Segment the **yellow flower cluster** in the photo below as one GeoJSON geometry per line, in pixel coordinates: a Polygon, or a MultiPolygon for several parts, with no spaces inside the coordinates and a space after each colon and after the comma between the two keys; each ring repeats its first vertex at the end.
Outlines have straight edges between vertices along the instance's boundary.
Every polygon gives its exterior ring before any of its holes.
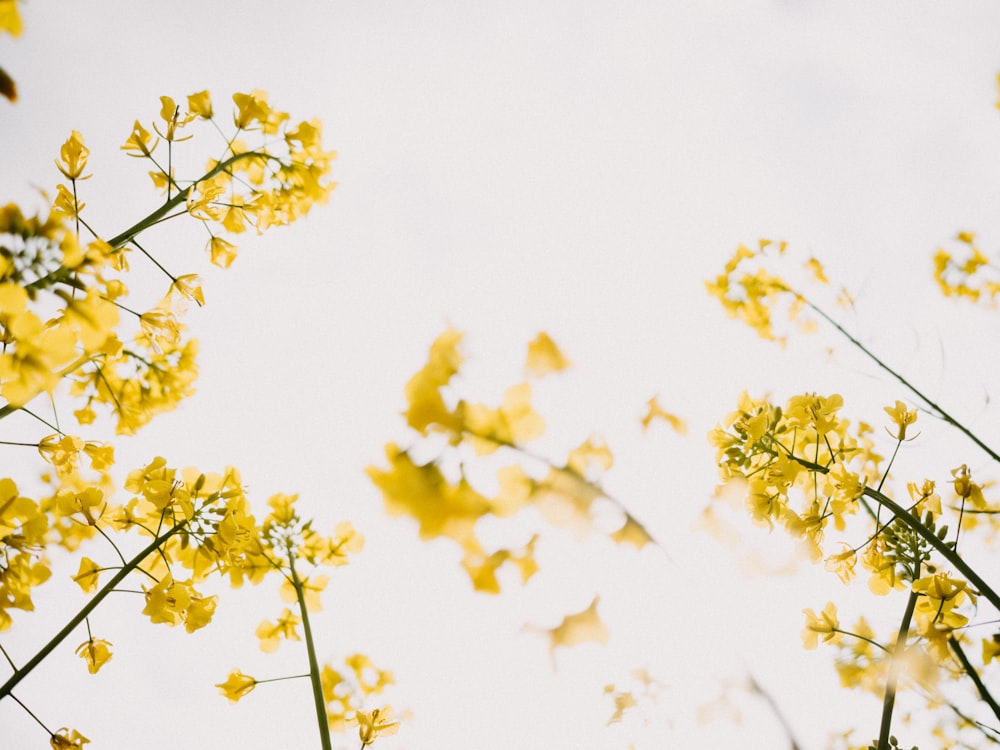
{"type": "MultiPolygon", "coordinates": [[[[773,312],[781,303],[790,322],[797,323],[802,330],[807,332],[813,330],[815,323],[803,315],[803,310],[807,305],[806,300],[782,278],[771,274],[766,267],[768,251],[775,247],[779,255],[784,255],[789,247],[786,242],[775,243],[766,239],[760,239],[756,250],[752,250],[745,245],[739,245],[734,255],[725,265],[723,273],[705,284],[708,293],[719,300],[729,316],[741,320],[755,330],[764,339],[784,342],[784,338],[775,333],[773,325],[773,312]]],[[[802,265],[810,279],[825,284],[827,279],[819,260],[810,257],[802,265]]]]}
{"type": "Polygon", "coordinates": [[[960,232],[955,238],[963,246],[964,260],[956,260],[956,256],[940,247],[933,258],[934,269],[933,274],[944,296],[965,298],[974,302],[985,300],[993,304],[1000,293],[1000,269],[983,254],[976,243],[975,234],[970,232],[960,232]]]}
{"type": "MultiPolygon", "coordinates": [[[[840,414],[844,400],[838,395],[801,394],[778,407],[766,399],[753,399],[745,393],[740,396],[737,409],[710,433],[723,481],[742,484],[746,509],[753,522],[773,529],[777,525],[799,541],[810,559],[820,560],[846,584],[853,580],[858,562],[868,573],[870,591],[880,595],[909,588],[915,626],[900,650],[879,643],[863,618],[850,630],[842,627],[832,601],[819,613],[805,609],[804,647],[815,648],[821,640],[838,645],[837,667],[843,684],[882,694],[895,649],[904,678],[930,694],[943,674],[957,679],[962,673],[951,668],[979,594],[966,580],[941,571],[931,555],[941,554],[967,572],[952,542],[945,542],[949,527],[938,527],[938,518],[946,511],[933,481],[907,484],[907,505],[896,505],[877,479],[888,471],[869,436],[871,428],[861,423],[856,429],[840,414]],[[855,540],[834,540],[840,549],[831,550],[828,535],[850,531],[855,540]]],[[[965,507],[992,516],[981,485],[974,482],[966,465],[952,471],[957,526],[972,530],[965,507]]],[[[901,446],[917,417],[917,411],[898,401],[884,409],[893,428],[886,430],[901,446]]],[[[997,639],[989,635],[981,640],[984,663],[1000,654],[997,639]]]]}
{"type": "MultiPolygon", "coordinates": [[[[387,469],[368,467],[367,474],[382,492],[389,515],[407,515],[417,520],[421,539],[445,537],[454,541],[463,549],[463,566],[477,591],[500,593],[498,571],[509,562],[524,583],[538,570],[534,557],[535,535],[519,547],[486,550],[477,533],[477,525],[486,518],[505,519],[530,506],[537,508],[550,523],[590,528],[594,502],[605,495],[596,482],[612,463],[612,453],[600,439],[592,437],[570,452],[564,464],[549,463],[531,455],[525,445],[543,434],[544,422],[531,404],[531,384],[527,381],[507,388],[498,407],[459,399],[449,385],[464,361],[459,346],[463,335],[449,328],[432,343],[427,362],[407,383],[405,391],[408,406],[405,414],[408,425],[422,437],[444,436],[447,446],[438,458],[426,462],[413,458],[423,450],[403,449],[393,442],[386,446],[387,469]],[[496,472],[497,493],[487,497],[470,481],[460,457],[465,453],[481,456],[498,452],[527,459],[539,467],[539,476],[528,475],[519,463],[504,463],[496,472]],[[458,458],[457,473],[450,472],[452,455],[458,458]]],[[[525,370],[529,375],[538,377],[564,369],[569,363],[549,336],[543,333],[529,344],[525,370]]],[[[625,525],[610,536],[617,541],[641,547],[651,539],[639,523],[626,514],[625,525]]],[[[425,444],[439,446],[439,441],[427,440],[425,444]]]]}

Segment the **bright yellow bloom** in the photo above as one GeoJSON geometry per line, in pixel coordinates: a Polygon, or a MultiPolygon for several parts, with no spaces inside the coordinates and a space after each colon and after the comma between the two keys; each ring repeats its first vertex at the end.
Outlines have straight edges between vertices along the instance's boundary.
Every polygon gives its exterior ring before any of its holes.
{"type": "Polygon", "coordinates": [[[554,652],[557,647],[573,647],[588,642],[594,642],[606,644],[610,635],[610,631],[600,618],[598,611],[599,597],[595,597],[587,608],[580,612],[566,615],[558,626],[547,630],[550,641],[550,650],[554,652]]]}
{"type": "Polygon", "coordinates": [[[971,481],[971,473],[966,464],[963,465],[951,471],[954,478],[953,483],[956,494],[964,500],[969,500],[975,508],[980,509],[986,507],[986,502],[982,493],[982,486],[971,481]]]}
{"type": "Polygon", "coordinates": [[[154,140],[154,136],[148,131],[136,120],[134,123],[133,129],[128,139],[124,145],[119,148],[126,151],[128,155],[136,157],[149,157],[158,143],[158,139],[154,140]]]}
{"type": "Polygon", "coordinates": [[[77,654],[87,661],[88,671],[92,674],[96,674],[104,664],[108,662],[112,657],[111,646],[110,642],[100,639],[91,639],[79,646],[76,650],[77,654]]]}
{"type": "Polygon", "coordinates": [[[826,557],[825,566],[828,571],[835,572],[843,583],[848,584],[853,579],[855,567],[857,563],[857,555],[853,548],[841,541],[842,548],[842,552],[826,557]]]}
{"type": "Polygon", "coordinates": [[[235,93],[232,98],[237,107],[234,117],[235,125],[242,129],[248,129],[255,123],[259,123],[263,133],[272,135],[277,133],[282,123],[288,119],[289,115],[271,108],[267,101],[267,93],[260,90],[255,90],[250,93],[235,93]]]}
{"type": "Polygon", "coordinates": [[[529,343],[525,369],[529,375],[540,377],[552,372],[558,372],[570,366],[571,362],[564,356],[555,343],[546,332],[540,332],[533,341],[529,343]]]}
{"type": "Polygon", "coordinates": [[[81,561],[78,572],[73,579],[81,588],[85,593],[92,593],[97,590],[98,578],[101,569],[95,562],[85,556],[81,561]]]}
{"type": "MultiPolygon", "coordinates": [[[[326,587],[329,581],[328,577],[324,575],[317,575],[310,578],[304,578],[300,580],[307,611],[312,612],[319,612],[322,608],[320,594],[326,587]]],[[[284,601],[293,602],[299,600],[294,585],[286,578],[279,592],[280,596],[284,601]]]]}
{"type": "Polygon", "coordinates": [[[236,257],[237,253],[236,248],[233,244],[219,237],[213,236],[210,240],[207,248],[209,252],[211,261],[213,264],[222,268],[228,268],[236,257]]]}
{"type": "Polygon", "coordinates": [[[815,257],[811,257],[805,262],[804,267],[811,272],[816,280],[824,284],[829,283],[829,281],[820,262],[815,257]]]}
{"type": "Polygon", "coordinates": [[[53,750],[79,750],[84,744],[88,744],[91,741],[74,729],[62,728],[57,732],[49,737],[49,741],[53,750]]]}
{"type": "Polygon", "coordinates": [[[984,665],[988,664],[994,659],[1000,660],[1000,632],[990,637],[984,638],[982,642],[982,656],[984,665]]]}
{"type": "Polygon", "coordinates": [[[369,712],[357,710],[353,721],[359,725],[359,735],[363,748],[372,744],[377,737],[393,735],[397,733],[399,726],[399,722],[394,720],[392,707],[387,705],[381,708],[376,708],[369,712]]]}
{"type": "Polygon", "coordinates": [[[253,677],[242,674],[239,670],[234,670],[229,676],[226,682],[215,685],[227,699],[234,703],[252,691],[257,683],[253,677]]]}
{"type": "Polygon", "coordinates": [[[427,362],[422,369],[412,376],[405,387],[405,395],[409,406],[406,415],[408,425],[426,436],[430,427],[437,426],[456,431],[461,429],[461,422],[457,415],[445,405],[441,390],[459,370],[463,360],[459,347],[462,338],[462,334],[450,328],[435,339],[430,348],[427,362]]]}
{"type": "Polygon", "coordinates": [[[659,404],[657,395],[647,401],[647,414],[642,418],[641,423],[644,430],[648,429],[654,419],[661,419],[667,422],[675,432],[684,435],[687,431],[687,424],[683,419],[668,412],[659,404]]]}
{"type": "Polygon", "coordinates": [[[82,136],[78,131],[73,130],[70,137],[62,146],[60,151],[61,161],[56,161],[56,166],[64,176],[71,180],[87,179],[81,176],[86,165],[90,150],[84,145],[82,136]]]}
{"type": "Polygon", "coordinates": [[[210,119],[214,116],[209,92],[206,90],[187,96],[189,113],[203,119],[210,119]]]}
{"type": "Polygon", "coordinates": [[[974,604],[977,596],[970,590],[966,581],[951,578],[946,573],[938,573],[915,580],[912,585],[912,590],[923,595],[919,599],[915,609],[914,616],[920,626],[921,634],[927,636],[931,630],[952,630],[967,624],[968,618],[955,610],[967,600],[974,604]]]}
{"type": "Polygon", "coordinates": [[[828,397],[821,396],[814,393],[808,393],[790,398],[786,407],[785,416],[791,427],[809,427],[813,429],[821,436],[836,431],[839,421],[836,413],[843,405],[843,398],[838,394],[833,394],[828,397]]]}
{"type": "Polygon", "coordinates": [[[916,422],[917,418],[917,413],[916,409],[907,409],[905,404],[901,401],[897,400],[894,406],[890,407],[884,407],[884,411],[887,413],[891,420],[897,427],[897,433],[894,437],[901,441],[906,439],[906,434],[907,426],[916,422]]]}
{"type": "Polygon", "coordinates": [[[301,622],[301,618],[286,608],[274,624],[269,621],[263,621],[256,630],[256,634],[260,641],[260,649],[266,653],[270,653],[276,651],[280,644],[280,639],[301,640],[296,629],[301,622]]]}
{"type": "Polygon", "coordinates": [[[803,611],[806,616],[806,626],[802,633],[803,646],[810,650],[817,648],[819,637],[825,642],[838,642],[842,635],[839,631],[839,624],[835,604],[829,601],[818,617],[812,609],[804,609],[803,611]]]}
{"type": "Polygon", "coordinates": [[[167,96],[161,96],[161,109],[160,116],[165,121],[166,127],[166,133],[162,133],[154,123],[154,128],[166,141],[182,141],[192,137],[182,138],[176,138],[176,130],[186,125],[195,117],[191,114],[181,117],[179,107],[171,97],[167,96]]]}
{"type": "Polygon", "coordinates": [[[168,297],[175,293],[179,294],[182,298],[194,301],[200,306],[204,305],[205,301],[201,284],[201,280],[199,276],[195,274],[188,274],[177,277],[171,285],[168,293],[168,297]]]}
{"type": "Polygon", "coordinates": [[[158,584],[145,592],[146,604],[142,614],[148,615],[153,623],[165,623],[172,626],[183,623],[187,632],[193,632],[209,623],[216,607],[217,596],[203,597],[195,590],[190,581],[175,582],[169,573],[158,584]]]}
{"type": "Polygon", "coordinates": [[[2,0],[0,3],[0,33],[6,32],[15,37],[19,37],[23,30],[23,23],[17,5],[17,0],[2,0]]]}

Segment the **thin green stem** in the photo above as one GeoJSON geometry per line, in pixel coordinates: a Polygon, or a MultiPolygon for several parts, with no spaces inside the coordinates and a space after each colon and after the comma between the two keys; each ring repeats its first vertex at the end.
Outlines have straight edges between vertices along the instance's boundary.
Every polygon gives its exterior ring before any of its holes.
{"type": "Polygon", "coordinates": [[[295,567],[295,560],[293,551],[289,548],[289,567],[302,619],[303,630],[310,668],[309,675],[312,687],[318,727],[320,735],[322,750],[332,750],[332,744],[320,676],[320,671],[315,649],[305,597],[304,587],[295,567]]]}
{"type": "Polygon", "coordinates": [[[928,411],[934,414],[950,425],[958,430],[984,451],[995,461],[1000,462],[1000,454],[988,446],[966,427],[949,413],[922,392],[902,375],[884,362],[820,308],[803,296],[792,290],[788,290],[831,325],[853,345],[860,351],[868,357],[880,368],[909,390],[915,396],[923,402],[928,411]]]}
{"type": "Polygon", "coordinates": [[[6,660],[10,666],[13,671],[18,670],[15,664],[1,644],[0,645],[0,652],[6,660]]]}
{"type": "Polygon", "coordinates": [[[296,679],[307,678],[311,676],[308,672],[307,674],[294,675],[264,679],[254,679],[255,684],[261,684],[296,679]]]}
{"type": "Polygon", "coordinates": [[[914,610],[919,594],[911,591],[899,629],[886,681],[879,738],[877,750],[889,750],[889,739],[891,730],[892,716],[896,692],[896,688],[902,653],[905,647],[914,610]]]}
{"type": "Polygon", "coordinates": [[[53,737],[53,732],[42,722],[40,718],[36,715],[20,700],[12,694],[9,696],[37,723],[41,726],[50,737],[53,737]]]}
{"type": "Polygon", "coordinates": [[[998,719],[1000,719],[1000,707],[983,682],[975,668],[968,659],[958,640],[953,636],[949,636],[949,646],[958,659],[967,675],[972,679],[982,700],[988,705],[998,719]]]}
{"type": "Polygon", "coordinates": [[[512,442],[464,428],[465,433],[475,438],[493,443],[498,446],[510,449],[529,459],[540,463],[553,470],[569,477],[581,485],[592,488],[602,497],[614,505],[625,515],[626,521],[630,521],[641,529],[652,545],[659,549],[668,561],[674,562],[664,546],[649,530],[647,526],[628,510],[625,504],[605,491],[599,483],[592,481],[568,466],[560,466],[546,458],[512,442]]]}
{"type": "Polygon", "coordinates": [[[150,544],[133,558],[117,573],[106,584],[69,622],[0,688],[0,699],[10,695],[12,690],[46,658],[58,646],[75,630],[115,587],[149,555],[160,548],[168,539],[183,530],[187,523],[186,519],[154,539],[150,544]]]}
{"type": "Polygon", "coordinates": [[[162,265],[133,238],[132,244],[138,249],[158,268],[166,275],[170,278],[173,283],[177,283],[177,278],[172,274],[162,265]]]}
{"type": "Polygon", "coordinates": [[[962,573],[971,584],[998,609],[1000,609],[1000,595],[965,562],[960,555],[932,532],[917,518],[886,496],[866,486],[864,494],[887,508],[897,517],[925,540],[962,573]]]}
{"type": "Polygon", "coordinates": [[[255,152],[246,152],[236,154],[220,162],[195,183],[179,191],[177,195],[171,198],[143,219],[108,241],[113,248],[118,249],[122,247],[147,228],[157,223],[171,211],[185,202],[194,186],[199,182],[210,179],[221,172],[228,170],[232,165],[242,160],[250,158],[272,158],[268,155],[255,152]]]}
{"type": "MultiPolygon", "coordinates": [[[[993,606],[1000,610],[1000,595],[962,559],[960,555],[932,532],[917,518],[890,498],[875,489],[865,486],[863,494],[889,509],[897,518],[908,526],[925,540],[947,560],[959,570],[993,606]]],[[[829,468],[804,459],[792,456],[795,461],[809,470],[825,474],[829,472],[829,468]]]]}

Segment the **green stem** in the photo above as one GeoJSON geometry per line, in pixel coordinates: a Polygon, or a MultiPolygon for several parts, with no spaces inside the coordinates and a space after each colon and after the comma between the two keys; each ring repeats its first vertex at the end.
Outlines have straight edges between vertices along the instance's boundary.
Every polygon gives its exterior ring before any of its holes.
{"type": "Polygon", "coordinates": [[[149,555],[158,549],[170,538],[182,530],[188,522],[183,521],[155,539],[111,578],[107,584],[44,646],[7,681],[0,689],[0,700],[8,696],[17,685],[78,627],[115,587],[149,555]]]}
{"type": "Polygon", "coordinates": [[[911,591],[901,623],[892,657],[886,682],[879,738],[877,750],[890,750],[889,740],[898,674],[903,650],[905,646],[914,609],[919,595],[911,591]]]}
{"type": "Polygon", "coordinates": [[[940,539],[915,517],[888,497],[866,486],[864,494],[887,508],[898,518],[924,539],[963,574],[970,583],[998,609],[1000,609],[1000,597],[962,558],[957,552],[940,539]]]}
{"type": "Polygon", "coordinates": [[[990,708],[998,719],[1000,719],[1000,706],[989,691],[978,674],[975,668],[968,659],[958,640],[953,636],[949,636],[949,645],[962,665],[964,670],[973,681],[982,699],[990,708]]]}
{"type": "Polygon", "coordinates": [[[123,232],[107,241],[113,248],[118,249],[122,247],[147,228],[157,223],[172,210],[186,201],[193,187],[199,182],[212,178],[217,174],[228,169],[232,164],[247,158],[268,158],[268,155],[255,152],[246,152],[236,154],[219,163],[197,181],[181,191],[147,216],[123,232]]]}
{"type": "Polygon", "coordinates": [[[320,672],[305,599],[304,587],[295,568],[295,557],[290,553],[289,558],[289,568],[292,576],[292,580],[300,610],[310,669],[309,677],[311,682],[322,749],[327,750],[332,750],[332,744],[320,676],[320,672]]]}
{"type": "Polygon", "coordinates": [[[994,460],[1000,463],[1000,455],[982,441],[966,427],[918,389],[898,372],[885,363],[821,309],[801,295],[789,289],[789,291],[801,300],[812,310],[819,315],[831,325],[859,350],[867,356],[878,366],[901,384],[924,403],[928,410],[959,431],[971,440],[994,460]]]}
{"type": "MultiPolygon", "coordinates": [[[[866,486],[862,495],[869,497],[888,509],[899,519],[924,539],[959,571],[964,575],[969,582],[1000,611],[1000,595],[965,562],[960,555],[932,532],[917,518],[881,492],[866,486]]],[[[792,456],[793,460],[811,471],[825,474],[829,472],[829,468],[813,462],[792,456]]]]}
{"type": "MultiPolygon", "coordinates": [[[[274,159],[270,155],[257,152],[243,152],[232,156],[219,163],[194,183],[181,191],[158,208],[132,226],[109,240],[108,244],[117,250],[121,248],[144,230],[163,220],[172,210],[185,202],[193,187],[199,182],[209,179],[226,170],[236,162],[249,158],[263,158],[274,159]]],[[[57,283],[71,283],[73,271],[65,267],[61,267],[25,286],[29,292],[49,287],[57,283]]],[[[15,407],[8,404],[0,408],[0,420],[23,407],[15,407]]],[[[73,370],[80,364],[74,364],[73,370]]]]}

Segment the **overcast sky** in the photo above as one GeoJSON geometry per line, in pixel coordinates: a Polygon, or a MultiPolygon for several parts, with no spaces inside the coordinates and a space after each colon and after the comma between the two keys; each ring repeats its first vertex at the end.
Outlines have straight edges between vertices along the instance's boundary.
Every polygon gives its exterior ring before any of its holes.
{"type": "MultiPolygon", "coordinates": [[[[145,246],[176,271],[203,274],[208,305],[189,316],[202,347],[199,394],[117,448],[122,470],[158,456],[211,471],[235,464],[258,503],[277,491],[297,492],[322,527],[350,518],[369,542],[355,566],[335,572],[317,628],[322,659],[363,651],[398,677],[393,703],[414,715],[387,749],[626,748],[632,731],[640,747],[716,747],[736,737],[779,748],[784,734],[763,704],[743,699],[743,729],[695,727],[693,707],[710,699],[720,678],[754,673],[788,715],[805,747],[822,748],[827,732],[866,722],[876,734],[878,703],[844,701],[824,654],[800,650],[801,610],[835,598],[856,615],[870,606],[820,570],[782,579],[741,576],[739,555],[690,529],[717,483],[706,432],[732,409],[739,392],[837,391],[870,422],[902,393],[834,342],[829,333],[780,348],[755,340],[703,293],[738,243],[773,236],[823,260],[831,279],[857,293],[857,313],[844,321],[989,434],[999,432],[987,403],[996,321],[941,302],[930,278],[932,252],[962,230],[977,231],[990,252],[1000,243],[1000,113],[996,111],[1000,6],[991,2],[524,2],[36,2],[24,5],[25,35],[0,41],[0,60],[19,85],[19,103],[0,106],[0,194],[36,209],[59,176],[51,162],[71,130],[80,130],[92,152],[84,195],[93,224],[110,237],[156,205],[144,166],[119,151],[135,119],[151,123],[164,93],[178,99],[207,88],[223,113],[232,92],[260,88],[295,119],[322,118],[326,143],[339,152],[332,201],[296,226],[241,239],[241,254],[226,273],[208,266],[201,227],[178,221],[148,234],[145,246]],[[447,324],[466,332],[470,362],[462,386],[474,400],[491,400],[520,378],[526,342],[546,329],[575,366],[538,386],[537,401],[550,429],[537,450],[558,459],[592,432],[603,435],[618,459],[605,484],[664,542],[672,559],[548,531],[539,552],[542,571],[525,589],[494,598],[473,594],[453,548],[419,543],[413,523],[384,517],[380,496],[363,474],[389,440],[405,442],[403,386],[447,324]],[[612,709],[600,689],[645,666],[668,685],[645,726],[601,729],[612,709]],[[550,658],[546,642],[523,625],[551,627],[597,595],[613,635],[606,649],[588,646],[550,658]],[[688,437],[639,426],[645,401],[658,392],[662,404],[690,422],[688,437]]],[[[131,600],[112,604],[93,621],[116,646],[115,660],[93,678],[67,647],[17,691],[54,726],[77,726],[100,749],[140,744],[152,750],[225,743],[249,749],[316,746],[306,683],[278,683],[231,707],[212,686],[237,666],[254,676],[301,672],[305,656],[286,647],[276,657],[259,654],[253,630],[281,610],[273,590],[223,595],[216,624],[192,636],[149,625],[131,600]]],[[[29,649],[56,627],[72,593],[56,585],[3,640],[29,649]]],[[[922,461],[942,472],[973,458],[929,424],[922,461]]],[[[46,740],[17,706],[4,702],[0,722],[11,747],[41,747],[46,740]]],[[[781,541],[746,526],[744,545],[773,550],[781,541]]]]}

